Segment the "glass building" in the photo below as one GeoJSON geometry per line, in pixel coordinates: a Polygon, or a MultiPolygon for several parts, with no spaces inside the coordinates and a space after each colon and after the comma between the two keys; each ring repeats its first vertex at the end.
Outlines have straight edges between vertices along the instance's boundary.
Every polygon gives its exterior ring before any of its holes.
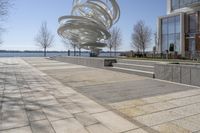
{"type": "Polygon", "coordinates": [[[200,0],[167,0],[167,15],[158,18],[158,44],[157,48],[160,53],[164,53],[164,54],[170,51],[170,47],[173,47],[174,51],[183,56],[192,55],[196,54],[196,53],[200,52],[200,0]]]}

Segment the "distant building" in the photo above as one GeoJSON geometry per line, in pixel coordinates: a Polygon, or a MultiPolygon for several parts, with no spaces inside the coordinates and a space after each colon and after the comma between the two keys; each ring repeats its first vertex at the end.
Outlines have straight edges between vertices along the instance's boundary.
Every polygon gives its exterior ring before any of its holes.
{"type": "Polygon", "coordinates": [[[174,46],[174,51],[183,56],[192,55],[196,54],[196,53],[200,52],[200,0],[167,0],[167,15],[158,18],[158,44],[157,49],[159,53],[165,53],[170,50],[170,47],[174,46]]]}

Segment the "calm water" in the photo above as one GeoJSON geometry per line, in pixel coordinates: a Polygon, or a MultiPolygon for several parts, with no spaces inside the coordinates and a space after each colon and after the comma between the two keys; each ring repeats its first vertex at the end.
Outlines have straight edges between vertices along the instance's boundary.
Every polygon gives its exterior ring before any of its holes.
{"type": "MultiPolygon", "coordinates": [[[[0,57],[43,57],[43,53],[38,53],[22,52],[0,52],[0,57]]],[[[48,58],[49,57],[60,56],[68,56],[68,53],[61,53],[58,52],[54,53],[47,53],[48,58]]],[[[109,57],[110,55],[110,53],[101,53],[100,56],[109,57]]],[[[83,52],[82,51],[81,56],[88,57],[89,57],[89,53],[83,52]]],[[[70,55],[73,56],[74,54],[72,51],[70,55]]],[[[119,53],[117,53],[117,56],[121,54],[119,53]]],[[[112,56],[114,56],[114,53],[112,53],[112,56]]],[[[79,54],[77,53],[76,55],[78,56],[79,54]]]]}

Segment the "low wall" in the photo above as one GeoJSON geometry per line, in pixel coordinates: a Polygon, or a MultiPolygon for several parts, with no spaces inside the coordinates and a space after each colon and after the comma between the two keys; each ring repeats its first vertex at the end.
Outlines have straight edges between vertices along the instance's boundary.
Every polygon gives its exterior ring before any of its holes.
{"type": "Polygon", "coordinates": [[[86,66],[98,68],[111,67],[112,67],[112,64],[117,62],[117,60],[115,59],[109,59],[101,58],[85,57],[52,57],[52,59],[63,62],[71,63],[74,64],[86,66]]]}
{"type": "Polygon", "coordinates": [[[155,74],[155,78],[163,80],[165,80],[180,83],[191,85],[198,86],[200,86],[200,64],[156,64],[154,69],[155,74]]]}

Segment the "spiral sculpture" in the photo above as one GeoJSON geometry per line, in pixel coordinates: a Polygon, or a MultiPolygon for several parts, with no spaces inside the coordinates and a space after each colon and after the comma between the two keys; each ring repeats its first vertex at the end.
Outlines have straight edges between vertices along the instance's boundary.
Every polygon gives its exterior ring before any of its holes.
{"type": "Polygon", "coordinates": [[[59,18],[59,21],[60,25],[58,29],[58,34],[64,39],[70,40],[68,41],[82,48],[95,51],[106,46],[105,41],[105,40],[109,39],[111,35],[110,36],[109,29],[119,20],[120,16],[120,10],[116,0],[73,0],[73,8],[70,16],[63,16],[59,18]]]}

